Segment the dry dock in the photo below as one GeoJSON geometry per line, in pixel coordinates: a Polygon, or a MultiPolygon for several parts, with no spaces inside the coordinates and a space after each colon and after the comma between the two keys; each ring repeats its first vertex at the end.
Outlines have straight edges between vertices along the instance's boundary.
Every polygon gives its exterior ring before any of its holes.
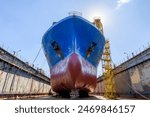
{"type": "MultiPolygon", "coordinates": [[[[50,80],[47,76],[42,73],[39,69],[36,69],[30,65],[28,63],[24,62],[12,54],[8,52],[4,49],[0,47],[0,98],[3,99],[40,99],[44,100],[45,99],[49,100],[54,99],[69,99],[67,98],[57,97],[50,95],[49,95],[51,91],[50,80]]],[[[118,94],[118,99],[150,99],[150,47],[140,53],[136,55],[133,55],[133,57],[118,66],[114,69],[115,77],[114,76],[116,91],[117,96],[118,94]]],[[[76,98],[79,99],[106,99],[102,96],[104,93],[105,84],[105,80],[102,76],[98,78],[97,83],[97,87],[96,87],[94,95],[91,96],[86,98],[76,98]]]]}

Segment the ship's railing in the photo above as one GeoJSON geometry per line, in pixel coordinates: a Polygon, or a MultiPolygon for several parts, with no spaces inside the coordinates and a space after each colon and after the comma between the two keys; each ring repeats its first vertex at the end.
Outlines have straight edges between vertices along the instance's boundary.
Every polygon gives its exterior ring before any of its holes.
{"type": "Polygon", "coordinates": [[[72,11],[68,13],[70,17],[71,16],[82,16],[82,13],[77,11],[72,11]]]}

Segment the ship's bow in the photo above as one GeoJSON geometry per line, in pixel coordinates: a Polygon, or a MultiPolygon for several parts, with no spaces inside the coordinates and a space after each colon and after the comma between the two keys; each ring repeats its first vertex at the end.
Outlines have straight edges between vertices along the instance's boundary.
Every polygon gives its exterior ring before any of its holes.
{"type": "Polygon", "coordinates": [[[96,86],[96,68],[92,65],[85,59],[83,58],[79,55],[75,53],[74,53],[70,55],[70,56],[63,60],[59,63],[53,68],[51,70],[51,84],[54,91],[59,92],[70,92],[72,90],[77,90],[85,92],[93,91],[96,86]]]}

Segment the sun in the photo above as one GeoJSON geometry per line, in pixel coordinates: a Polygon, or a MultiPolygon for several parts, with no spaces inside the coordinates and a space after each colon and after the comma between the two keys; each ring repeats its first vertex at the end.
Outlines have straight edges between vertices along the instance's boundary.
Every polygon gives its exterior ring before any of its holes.
{"type": "Polygon", "coordinates": [[[93,22],[95,18],[100,18],[102,23],[104,26],[108,25],[109,21],[109,16],[108,18],[109,14],[106,12],[107,11],[94,9],[90,11],[86,14],[87,21],[88,20],[91,22],[93,22]]]}

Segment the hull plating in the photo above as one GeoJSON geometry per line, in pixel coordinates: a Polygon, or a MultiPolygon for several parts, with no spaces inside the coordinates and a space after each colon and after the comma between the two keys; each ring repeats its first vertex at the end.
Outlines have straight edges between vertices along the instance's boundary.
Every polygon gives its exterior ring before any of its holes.
{"type": "Polygon", "coordinates": [[[76,89],[81,91],[81,90],[86,92],[93,91],[94,88],[95,90],[96,84],[96,68],[83,58],[79,55],[75,54],[72,54],[72,55],[65,59],[59,63],[54,67],[51,70],[51,85],[54,91],[57,92],[61,92],[65,91],[66,92],[70,92],[72,90],[76,89]]]}
{"type": "Polygon", "coordinates": [[[98,65],[101,58],[102,53],[105,42],[104,36],[101,33],[93,24],[79,16],[70,16],[61,20],[53,25],[44,35],[42,40],[42,44],[44,49],[45,55],[47,59],[50,69],[51,79],[51,83],[52,89],[56,92],[62,92],[66,91],[69,92],[72,90],[77,89],[83,91],[90,92],[88,91],[93,91],[96,85],[96,79],[97,73],[96,69],[98,65]]]}

